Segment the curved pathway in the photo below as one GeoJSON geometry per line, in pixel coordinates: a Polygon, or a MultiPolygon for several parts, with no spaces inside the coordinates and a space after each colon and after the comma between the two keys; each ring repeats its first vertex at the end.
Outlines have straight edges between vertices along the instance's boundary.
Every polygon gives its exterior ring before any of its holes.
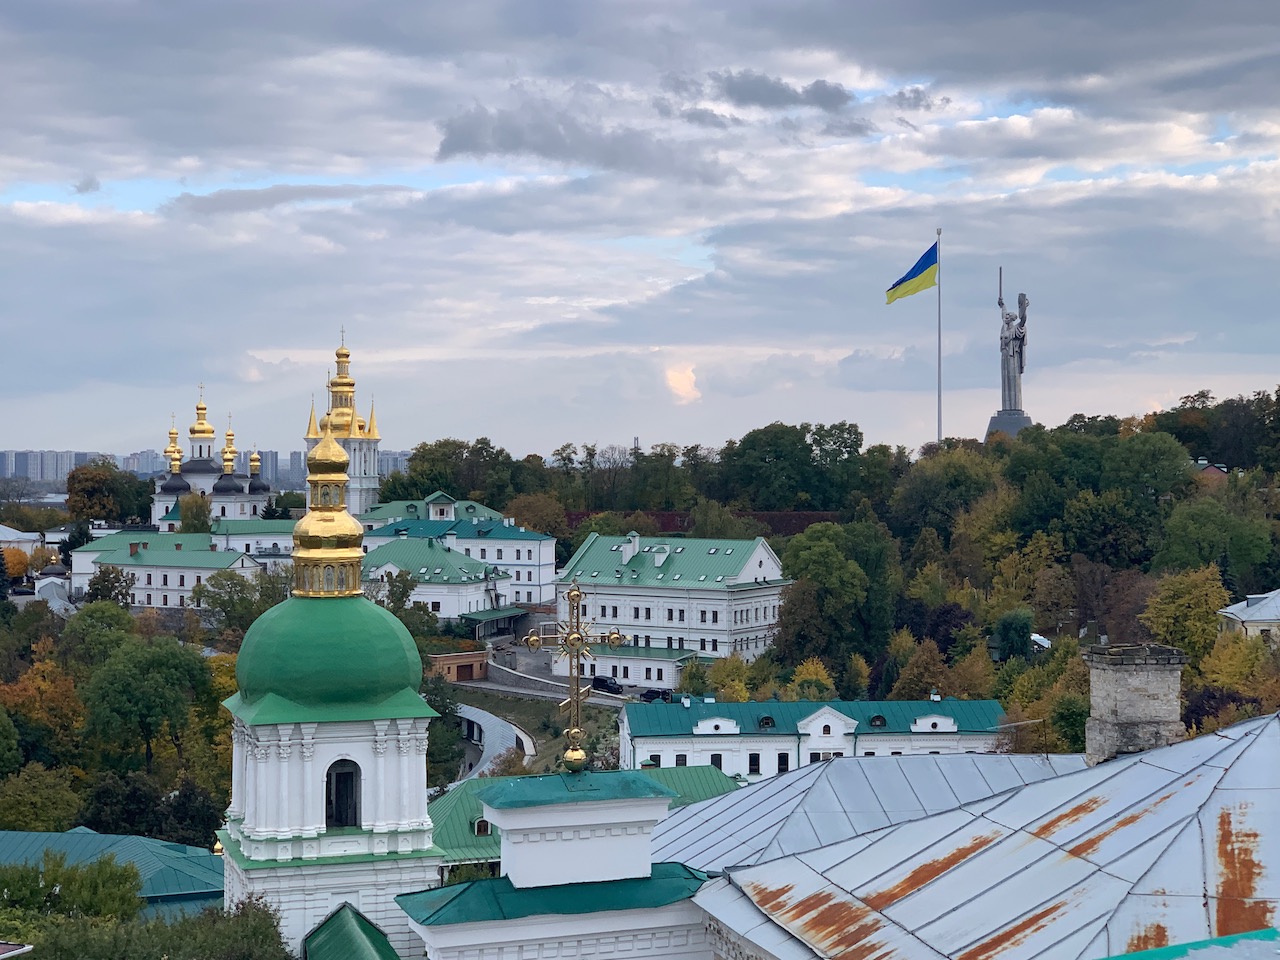
{"type": "Polygon", "coordinates": [[[457,782],[475,777],[488,768],[500,754],[517,745],[517,737],[525,746],[526,752],[533,747],[533,740],[529,735],[506,720],[488,712],[466,704],[458,703],[456,707],[459,716],[479,726],[483,732],[482,753],[480,758],[472,769],[457,782]]]}

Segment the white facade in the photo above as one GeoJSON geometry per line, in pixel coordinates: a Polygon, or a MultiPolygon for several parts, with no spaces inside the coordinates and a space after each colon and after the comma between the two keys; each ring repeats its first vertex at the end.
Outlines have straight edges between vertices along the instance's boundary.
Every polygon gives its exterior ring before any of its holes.
{"type": "Polygon", "coordinates": [[[732,541],[741,552],[735,575],[699,578],[696,553],[719,548],[702,546],[709,541],[645,538],[632,534],[607,555],[599,549],[588,551],[590,539],[564,569],[557,590],[557,615],[562,621],[569,614],[565,595],[575,580],[583,592],[582,613],[601,633],[616,628],[636,646],[690,650],[709,657],[726,657],[736,652],[748,663],[762,654],[775,637],[784,583],[779,560],[764,540],[732,541]],[[652,563],[664,579],[646,569],[644,576],[631,576],[625,571],[639,562],[652,563]],[[682,565],[693,572],[681,572],[682,565]]]}
{"type": "MultiPolygon", "coordinates": [[[[995,753],[999,744],[997,731],[961,732],[952,716],[930,710],[928,701],[922,703],[909,731],[880,731],[828,706],[820,707],[790,730],[773,733],[755,727],[747,730],[732,715],[737,705],[727,705],[722,716],[710,707],[686,735],[634,736],[625,707],[619,719],[621,769],[638,769],[642,763],[652,762],[661,767],[714,765],[726,774],[755,781],[813,763],[840,757],[972,753],[995,753]]],[[[753,705],[767,712],[767,702],[753,705]]]]}
{"type": "Polygon", "coordinates": [[[233,730],[232,799],[227,815],[226,903],[232,904],[248,896],[261,896],[281,913],[282,932],[293,950],[298,950],[305,935],[342,902],[350,902],[383,929],[401,956],[413,956],[416,940],[394,900],[395,894],[438,886],[442,859],[431,854],[432,826],[428,813],[426,779],[427,719],[414,719],[249,725],[236,718],[233,730]],[[343,819],[333,808],[334,770],[349,776],[353,764],[356,771],[354,825],[337,825],[343,819]]]}
{"type": "MultiPolygon", "coordinates": [[[[417,582],[410,596],[410,602],[424,605],[441,619],[458,619],[463,613],[471,613],[500,608],[507,605],[506,582],[503,578],[464,581],[438,582],[417,582]]],[[[385,579],[402,571],[397,564],[389,562],[372,567],[365,571],[365,584],[385,579]]]]}
{"type": "MultiPolygon", "coordinates": [[[[681,673],[686,664],[696,659],[696,654],[686,651],[652,648],[647,650],[624,646],[614,649],[602,645],[592,647],[592,657],[583,660],[584,676],[589,679],[599,676],[615,679],[622,685],[646,689],[674,690],[679,686],[681,673]]],[[[569,659],[549,653],[552,674],[561,677],[569,677],[569,659]]]]}
{"type": "Polygon", "coordinates": [[[120,536],[92,542],[71,552],[70,595],[74,598],[83,597],[94,574],[103,566],[115,566],[136,577],[130,603],[138,607],[177,608],[192,606],[191,591],[207,577],[222,570],[231,570],[249,579],[263,566],[255,560],[237,551],[210,550],[211,541],[208,535],[172,535],[145,533],[129,535],[141,538],[124,542],[120,536]],[[210,552],[217,554],[216,562],[210,563],[210,552]]]}

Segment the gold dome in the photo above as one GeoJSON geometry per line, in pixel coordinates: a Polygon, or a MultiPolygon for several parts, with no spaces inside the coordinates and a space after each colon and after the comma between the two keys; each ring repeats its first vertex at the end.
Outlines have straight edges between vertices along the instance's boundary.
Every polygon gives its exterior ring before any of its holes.
{"type": "Polygon", "coordinates": [[[346,472],[349,463],[349,456],[340,444],[334,439],[331,430],[326,426],[322,438],[308,454],[307,459],[309,474],[341,474],[344,485],[347,479],[346,472]]]}
{"type": "Polygon", "coordinates": [[[171,426],[168,432],[168,443],[163,452],[165,459],[170,461],[176,456],[181,458],[181,448],[178,443],[179,430],[175,426],[171,426]]]}
{"type": "Polygon", "coordinates": [[[225,445],[222,451],[222,457],[224,473],[233,475],[236,457],[238,452],[234,445],[234,432],[228,428],[225,436],[226,440],[225,445]]]}
{"type": "Polygon", "coordinates": [[[328,381],[329,409],[320,422],[321,429],[328,428],[337,436],[350,437],[364,437],[366,425],[364,419],[357,415],[354,407],[355,381],[350,375],[349,368],[350,351],[344,344],[335,351],[336,363],[336,372],[328,381]]]}
{"type": "Polygon", "coordinates": [[[202,399],[196,404],[196,420],[189,429],[189,438],[194,439],[213,439],[216,435],[214,427],[207,419],[207,407],[202,399]]]}

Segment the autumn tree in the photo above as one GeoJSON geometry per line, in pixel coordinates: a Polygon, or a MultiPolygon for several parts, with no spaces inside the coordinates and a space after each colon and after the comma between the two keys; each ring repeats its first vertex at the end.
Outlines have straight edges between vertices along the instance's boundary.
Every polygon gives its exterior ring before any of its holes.
{"type": "Polygon", "coordinates": [[[894,700],[927,700],[932,693],[943,691],[947,687],[948,672],[946,664],[936,644],[931,640],[926,640],[919,644],[915,652],[902,668],[888,698],[894,700]]]}
{"type": "Polygon", "coordinates": [[[74,520],[134,521],[140,522],[149,516],[152,491],[150,484],[128,472],[120,470],[110,458],[99,458],[73,469],[67,476],[67,509],[74,520]]]}
{"type": "Polygon", "coordinates": [[[18,731],[23,756],[27,760],[39,760],[49,766],[67,764],[78,758],[81,748],[81,730],[85,716],[85,709],[72,678],[52,658],[52,642],[46,639],[33,646],[34,664],[15,681],[0,686],[0,702],[9,713],[18,731]]]}
{"type": "Polygon", "coordinates": [[[478,775],[482,777],[500,777],[524,775],[529,773],[525,760],[524,750],[519,745],[514,745],[496,756],[487,768],[478,775]]]}
{"type": "Polygon", "coordinates": [[[962,699],[988,699],[992,696],[995,680],[995,670],[985,643],[981,643],[976,645],[963,657],[951,666],[946,688],[949,695],[962,699]]]}
{"type": "Polygon", "coordinates": [[[1218,634],[1218,610],[1228,605],[1230,598],[1222,584],[1219,569],[1215,563],[1199,569],[1168,575],[1161,579],[1139,618],[1151,631],[1157,642],[1177,647],[1187,654],[1194,669],[1212,648],[1218,634]]]}
{"type": "Polygon", "coordinates": [[[820,659],[813,657],[802,661],[794,670],[790,686],[797,700],[827,701],[835,698],[835,685],[829,672],[820,659]]]}
{"type": "Polygon", "coordinates": [[[9,580],[18,580],[26,575],[30,556],[23,550],[17,547],[3,547],[3,556],[5,572],[9,580]]]}
{"type": "Polygon", "coordinates": [[[721,657],[711,664],[707,671],[707,679],[717,698],[731,702],[744,702],[747,698],[748,666],[740,655],[736,652],[727,657],[721,657]],[[741,691],[740,699],[730,701],[729,694],[736,694],[741,691]]]}
{"type": "Polygon", "coordinates": [[[870,689],[871,669],[865,658],[860,654],[855,653],[850,656],[850,661],[844,675],[843,688],[843,698],[850,700],[863,700],[868,698],[870,689]]]}

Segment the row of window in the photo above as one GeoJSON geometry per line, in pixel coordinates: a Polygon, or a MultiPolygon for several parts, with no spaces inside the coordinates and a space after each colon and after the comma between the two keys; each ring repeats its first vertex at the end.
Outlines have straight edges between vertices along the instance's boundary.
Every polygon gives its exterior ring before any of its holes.
{"type": "MultiPolygon", "coordinates": [[[[145,606],[154,606],[152,593],[145,593],[145,606]]],[[[161,594],[162,606],[169,606],[169,594],[161,594]]],[[[178,595],[178,607],[185,607],[185,595],[178,595]]],[[[136,593],[131,593],[130,598],[131,605],[138,605],[138,602],[136,593]]],[[[195,600],[194,604],[197,608],[201,606],[200,600],[195,600]]]]}
{"type": "MultiPolygon", "coordinates": [[[[734,624],[743,624],[753,622],[760,622],[763,615],[767,620],[772,612],[772,619],[777,619],[778,605],[771,606],[734,610],[734,624]]],[[[652,620],[652,607],[633,606],[631,620],[636,621],[643,620],[648,621],[652,620]],[[640,616],[643,608],[643,618],[640,616]]],[[[665,612],[667,622],[686,622],[686,609],[668,607],[665,612]]],[[[600,604],[599,615],[601,619],[618,619],[618,606],[600,604]]],[[[699,623],[708,623],[708,612],[711,624],[718,624],[719,610],[699,610],[699,623]]],[[[582,604],[580,610],[581,617],[588,616],[588,604],[582,604]]]]}
{"type": "MultiPolygon", "coordinates": [[[[161,575],[162,582],[160,586],[169,586],[169,575],[166,573],[161,575]]],[[[147,572],[146,577],[145,585],[149,586],[153,585],[153,575],[147,572]]],[[[185,586],[185,574],[178,574],[178,586],[182,587],[185,586]]],[[[202,581],[201,575],[196,575],[195,583],[199,585],[202,581]]]]}
{"type": "MultiPolygon", "coordinates": [[[[531,549],[523,550],[518,547],[515,551],[515,561],[524,560],[531,561],[535,559],[534,551],[531,549]]],[[[504,548],[495,548],[495,560],[504,560],[504,548]]],[[[487,548],[479,548],[479,559],[488,559],[487,554],[487,548]]],[[[471,557],[472,555],[470,547],[464,547],[464,556],[471,557]]]]}
{"type": "MultiPolygon", "coordinates": [[[[664,680],[664,668],[644,667],[644,680],[655,680],[660,681],[664,680]]],[[[611,666],[611,674],[614,679],[629,679],[629,666],[622,666],[620,675],[618,665],[611,666]]],[[[589,664],[590,676],[595,677],[597,668],[596,663],[589,664]]]]}
{"type": "MultiPolygon", "coordinates": [[[[757,752],[748,753],[748,775],[758,775],[762,774],[762,754],[757,752]]],[[[809,763],[812,764],[844,756],[843,751],[809,752],[809,763]]],[[[779,751],[776,755],[776,772],[780,774],[788,772],[790,768],[790,756],[788,752],[779,751]]],[[[710,765],[722,770],[723,758],[722,753],[711,753],[709,759],[710,765]]],[[[674,766],[683,767],[688,765],[688,755],[684,753],[676,753],[674,766]]],[[[654,767],[662,767],[662,758],[660,754],[650,754],[649,761],[654,767]]],[[[877,756],[876,750],[866,750],[863,755],[870,757],[877,756]]],[[[895,749],[888,755],[901,756],[903,752],[895,749]]],[[[932,750],[929,754],[940,755],[942,751],[932,750]]],[[[965,751],[970,754],[975,751],[965,751]]]]}

